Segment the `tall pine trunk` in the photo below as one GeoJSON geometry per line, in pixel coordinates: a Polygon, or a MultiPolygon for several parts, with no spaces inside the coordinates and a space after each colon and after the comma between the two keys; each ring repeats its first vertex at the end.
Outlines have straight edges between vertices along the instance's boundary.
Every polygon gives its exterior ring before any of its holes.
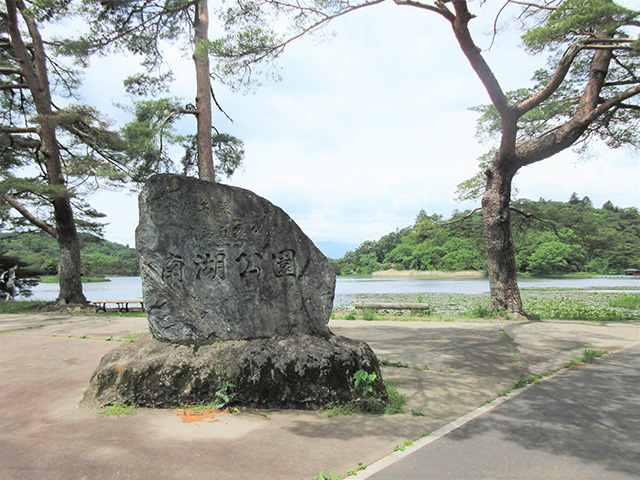
{"type": "Polygon", "coordinates": [[[54,200],[54,213],[56,221],[56,227],[58,244],[60,253],[58,275],[59,273],[59,294],[57,302],[61,304],[86,304],[87,300],[84,294],[81,279],[81,264],[80,245],[72,209],[67,196],[54,200]]]}
{"type": "MultiPolygon", "coordinates": [[[[35,21],[21,0],[5,0],[7,7],[7,24],[11,41],[11,46],[20,64],[21,73],[30,91],[37,114],[41,117],[40,136],[48,182],[50,185],[65,186],[59,147],[56,136],[56,129],[53,110],[43,41],[35,21]],[[29,50],[25,44],[19,26],[18,11],[26,23],[31,40],[29,50]]],[[[56,229],[56,237],[60,248],[59,279],[60,290],[58,303],[88,303],[82,291],[80,245],[69,195],[65,193],[52,199],[56,229]]]]}
{"type": "Polygon", "coordinates": [[[196,98],[197,120],[197,150],[199,179],[215,182],[215,174],[213,162],[212,141],[212,110],[209,54],[207,45],[209,21],[207,0],[197,0],[195,4],[194,27],[194,53],[193,58],[195,63],[197,94],[196,98]]]}
{"type": "MultiPolygon", "coordinates": [[[[57,239],[60,253],[58,273],[59,277],[59,294],[57,302],[61,304],[86,304],[87,300],[83,292],[81,277],[81,259],[79,238],[69,195],[65,194],[52,200],[56,227],[57,239]]],[[[56,138],[54,125],[47,122],[41,125],[41,136],[46,159],[45,163],[50,184],[64,186],[65,182],[61,167],[60,154],[56,138]]]]}
{"type": "Polygon", "coordinates": [[[487,179],[485,191],[482,200],[482,211],[488,259],[488,272],[491,296],[491,309],[495,311],[505,311],[512,316],[519,317],[524,315],[519,289],[517,282],[514,247],[511,229],[509,204],[510,203],[512,179],[514,174],[508,167],[508,161],[502,167],[495,165],[500,162],[495,162],[486,172],[487,179]]]}

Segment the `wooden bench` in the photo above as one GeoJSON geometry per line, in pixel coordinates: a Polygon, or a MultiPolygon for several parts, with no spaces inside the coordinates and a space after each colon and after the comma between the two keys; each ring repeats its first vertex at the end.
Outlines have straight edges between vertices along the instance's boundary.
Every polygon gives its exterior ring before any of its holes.
{"type": "Polygon", "coordinates": [[[363,302],[361,303],[356,303],[355,306],[358,309],[383,310],[399,310],[422,311],[426,311],[430,310],[430,305],[426,303],[401,303],[395,302],[391,303],[369,302],[363,302]]]}
{"type": "Polygon", "coordinates": [[[107,305],[116,305],[115,310],[122,312],[130,312],[129,306],[131,303],[132,308],[138,306],[142,310],[144,310],[143,301],[141,300],[102,300],[98,301],[91,301],[90,304],[96,307],[96,313],[101,312],[107,312],[107,305]]]}

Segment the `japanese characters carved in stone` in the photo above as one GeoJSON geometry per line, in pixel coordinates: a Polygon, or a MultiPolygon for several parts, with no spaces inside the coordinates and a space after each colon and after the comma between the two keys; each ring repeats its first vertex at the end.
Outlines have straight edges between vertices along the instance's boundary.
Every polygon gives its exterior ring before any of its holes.
{"type": "Polygon", "coordinates": [[[259,338],[306,333],[326,333],[334,296],[335,276],[329,262],[288,215],[265,199],[247,190],[176,175],[164,174],[151,177],[140,195],[140,222],[136,231],[136,245],[141,261],[144,301],[151,331],[155,338],[165,341],[200,341],[259,338]]]}

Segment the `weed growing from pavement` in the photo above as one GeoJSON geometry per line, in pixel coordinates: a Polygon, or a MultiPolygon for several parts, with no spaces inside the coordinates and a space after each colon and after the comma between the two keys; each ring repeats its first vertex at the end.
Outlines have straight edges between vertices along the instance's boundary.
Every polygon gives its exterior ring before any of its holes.
{"type": "Polygon", "coordinates": [[[324,412],[329,417],[344,415],[350,415],[356,413],[367,413],[381,415],[387,415],[404,413],[404,405],[406,405],[406,399],[400,392],[396,385],[385,380],[384,384],[388,398],[386,402],[376,398],[366,398],[362,397],[343,404],[335,404],[324,412]]]}
{"type": "Polygon", "coordinates": [[[343,480],[343,477],[335,474],[332,472],[329,473],[329,476],[325,476],[323,472],[319,472],[321,473],[317,476],[314,476],[314,480],[343,480]]]}
{"type": "MultiPolygon", "coordinates": [[[[551,369],[541,373],[528,376],[521,374],[519,379],[513,386],[498,393],[498,396],[505,396],[511,393],[515,390],[519,389],[531,384],[537,384],[544,378],[551,376],[559,370],[557,369],[551,369]]],[[[585,363],[593,363],[598,358],[607,354],[608,352],[600,350],[586,348],[581,357],[577,357],[571,360],[565,367],[572,368],[585,363]]],[[[490,399],[486,403],[490,402],[494,399],[490,399]]]]}
{"type": "Polygon", "coordinates": [[[349,476],[356,475],[358,471],[364,470],[366,469],[366,465],[360,462],[359,462],[356,469],[351,469],[347,471],[347,476],[349,476]]]}
{"type": "Polygon", "coordinates": [[[385,409],[384,414],[398,414],[404,412],[404,405],[406,405],[406,399],[400,392],[396,385],[390,382],[385,381],[385,385],[389,399],[389,403],[385,409]]]}
{"type": "MultiPolygon", "coordinates": [[[[83,339],[89,339],[91,338],[87,335],[67,335],[66,338],[83,339]]],[[[57,337],[61,335],[55,335],[54,333],[53,337],[57,337]]]]}
{"type": "Polygon", "coordinates": [[[410,368],[409,364],[398,361],[397,362],[393,362],[388,359],[382,359],[384,360],[380,361],[380,365],[385,366],[401,368],[410,368]]]}
{"type": "Polygon", "coordinates": [[[130,343],[138,341],[140,339],[140,335],[138,333],[134,332],[135,333],[130,333],[124,336],[125,337],[115,338],[112,336],[106,338],[105,341],[112,341],[130,343]]]}
{"type": "Polygon", "coordinates": [[[116,404],[105,406],[101,408],[97,411],[98,415],[103,416],[114,416],[118,417],[124,415],[131,415],[135,413],[136,406],[131,405],[127,405],[120,403],[116,403],[116,404]]]}
{"type": "Polygon", "coordinates": [[[511,338],[508,335],[504,329],[501,329],[499,330],[503,338],[507,344],[511,344],[512,342],[511,338]]]}
{"type": "Polygon", "coordinates": [[[402,451],[406,450],[406,447],[413,445],[413,441],[404,441],[403,444],[395,446],[394,449],[394,451],[402,451]]]}
{"type": "Polygon", "coordinates": [[[497,394],[500,396],[505,396],[511,393],[515,390],[519,389],[531,384],[538,383],[542,379],[547,377],[555,373],[558,369],[553,369],[537,374],[527,376],[522,373],[519,378],[513,386],[502,391],[497,394]]]}
{"type": "Polygon", "coordinates": [[[577,357],[571,360],[568,367],[574,367],[586,363],[591,363],[595,362],[596,358],[602,357],[608,353],[608,352],[600,350],[586,348],[583,352],[582,357],[577,357]]]}

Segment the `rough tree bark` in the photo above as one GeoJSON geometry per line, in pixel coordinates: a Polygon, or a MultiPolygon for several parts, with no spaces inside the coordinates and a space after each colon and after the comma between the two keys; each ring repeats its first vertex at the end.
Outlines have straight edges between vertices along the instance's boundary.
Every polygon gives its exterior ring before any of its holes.
{"type": "Polygon", "coordinates": [[[509,206],[511,197],[512,178],[518,170],[516,154],[517,113],[514,107],[510,105],[507,98],[492,71],[474,42],[468,29],[468,23],[473,17],[469,11],[465,0],[452,0],[455,16],[443,6],[441,13],[451,22],[453,31],[461,49],[484,86],[500,116],[502,128],[502,134],[499,148],[486,172],[486,184],[482,202],[482,212],[485,234],[492,310],[505,311],[512,316],[519,317],[524,315],[522,303],[517,282],[514,248],[511,231],[509,206]]]}
{"type": "MultiPolygon", "coordinates": [[[[523,316],[524,312],[517,282],[513,240],[511,232],[509,208],[513,178],[520,168],[550,157],[568,148],[580,139],[594,121],[629,98],[640,94],[640,85],[634,85],[613,97],[603,101],[601,95],[612,59],[615,45],[613,31],[597,31],[589,42],[576,42],[569,47],[560,61],[553,76],[544,88],[518,105],[510,104],[499,83],[483,57],[481,51],[474,43],[468,28],[469,21],[473,18],[468,9],[466,0],[450,0],[455,12],[450,11],[444,2],[436,2],[436,7],[429,7],[449,20],[459,45],[487,92],[500,117],[501,135],[499,148],[485,172],[486,178],[485,190],[482,200],[482,210],[488,256],[488,270],[493,310],[502,310],[515,317],[523,316]],[[550,132],[543,133],[531,139],[518,141],[518,120],[552,96],[563,83],[579,52],[586,48],[594,49],[586,82],[579,96],[579,105],[569,120],[550,132]]],[[[399,3],[411,5],[408,1],[395,0],[399,3]]]]}
{"type": "MultiPolygon", "coordinates": [[[[6,0],[7,10],[7,21],[12,49],[13,49],[20,64],[20,71],[32,95],[37,114],[41,119],[39,130],[45,167],[49,184],[64,186],[65,184],[54,122],[51,120],[53,113],[49,83],[47,72],[44,45],[35,21],[27,14],[23,15],[31,40],[31,50],[27,49],[20,31],[17,12],[23,12],[26,8],[22,0],[6,0]]],[[[86,304],[87,300],[83,293],[81,279],[81,263],[79,239],[69,196],[65,194],[52,199],[55,222],[56,237],[60,248],[59,277],[60,292],[57,301],[66,304],[73,303],[86,304]]],[[[44,229],[48,234],[50,230],[44,229]]]]}
{"type": "Polygon", "coordinates": [[[212,130],[212,110],[209,55],[206,43],[208,39],[208,30],[209,22],[207,0],[197,0],[195,4],[194,27],[194,51],[193,58],[195,63],[197,91],[196,101],[197,117],[197,150],[199,179],[215,182],[211,134],[212,130]]]}
{"type": "Polygon", "coordinates": [[[509,162],[495,162],[485,172],[487,179],[485,190],[482,200],[482,215],[483,219],[488,262],[488,272],[491,294],[491,309],[497,311],[506,310],[510,315],[518,317],[523,315],[522,302],[519,291],[516,274],[517,273],[511,227],[509,206],[511,198],[511,187],[513,175],[509,168],[509,162]],[[503,165],[500,169],[496,164],[503,165]]]}

